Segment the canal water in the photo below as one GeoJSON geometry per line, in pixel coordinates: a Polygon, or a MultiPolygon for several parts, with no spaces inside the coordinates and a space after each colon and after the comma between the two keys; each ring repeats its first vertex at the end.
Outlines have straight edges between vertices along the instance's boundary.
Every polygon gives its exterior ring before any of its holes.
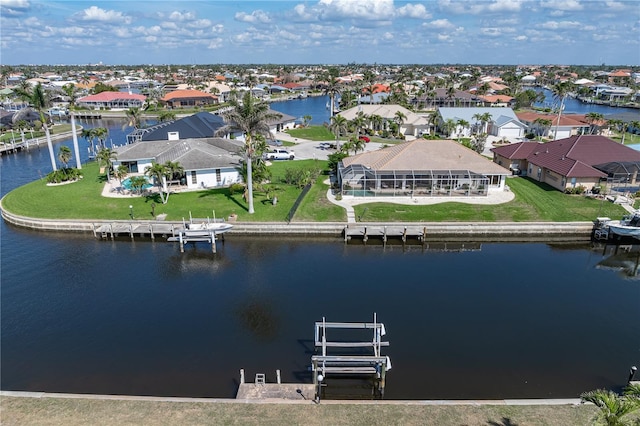
{"type": "MultiPolygon", "coordinates": [[[[487,243],[466,245],[466,251],[423,250],[420,246],[344,244],[340,239],[250,238],[230,235],[214,255],[206,245],[189,247],[183,255],[174,244],[157,241],[98,241],[87,235],[34,232],[0,223],[1,282],[0,297],[1,388],[5,390],[181,396],[232,397],[236,392],[240,369],[245,368],[248,380],[263,372],[271,382],[280,368],[284,382],[311,382],[309,368],[313,347],[313,324],[324,316],[330,321],[369,321],[374,311],[385,324],[390,346],[383,351],[392,358],[385,397],[389,399],[454,399],[575,397],[584,391],[600,387],[616,388],[624,384],[630,366],[640,363],[640,282],[633,272],[637,256],[614,257],[602,246],[530,243],[487,243]],[[627,271],[600,267],[604,263],[626,266],[627,271]]],[[[0,158],[1,188],[3,194],[48,172],[47,147],[0,158]]],[[[124,133],[119,122],[101,122],[87,125],[107,125],[115,145],[124,133]]],[[[336,396],[351,392],[342,388],[341,382],[329,380],[327,391],[336,396]]],[[[86,141],[79,141],[86,153],[86,141]]]]}

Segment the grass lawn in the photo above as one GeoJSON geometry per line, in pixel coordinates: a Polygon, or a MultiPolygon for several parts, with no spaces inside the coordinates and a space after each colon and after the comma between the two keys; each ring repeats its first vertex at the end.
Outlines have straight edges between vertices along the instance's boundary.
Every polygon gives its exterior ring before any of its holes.
{"type": "Polygon", "coordinates": [[[432,222],[450,221],[477,222],[499,221],[516,222],[551,221],[560,222],[591,221],[600,216],[618,218],[625,214],[625,209],[610,202],[585,197],[564,194],[547,185],[525,178],[508,178],[507,183],[516,196],[512,202],[499,205],[477,205],[452,202],[421,206],[379,203],[370,203],[354,206],[356,217],[364,221],[377,222],[415,222],[419,221],[432,222]]]}
{"type": "MultiPolygon", "coordinates": [[[[234,212],[240,221],[286,221],[289,212],[301,190],[293,186],[280,183],[287,169],[312,167],[326,168],[326,161],[307,160],[291,162],[274,162],[272,166],[272,184],[254,185],[254,198],[255,214],[251,215],[247,214],[248,206],[242,197],[242,193],[230,194],[229,188],[213,189],[175,194],[170,195],[168,204],[163,205],[157,195],[145,197],[108,198],[100,196],[104,183],[105,176],[100,174],[96,163],[89,163],[83,166],[84,178],[76,183],[57,186],[47,186],[43,179],[28,184],[9,193],[4,200],[4,207],[14,213],[26,216],[44,218],[129,220],[129,206],[133,206],[134,218],[144,220],[153,220],[151,203],[155,203],[155,214],[167,213],[167,220],[181,220],[189,217],[189,212],[197,218],[212,217],[214,209],[216,217],[227,217],[234,212]],[[267,196],[268,188],[279,199],[275,207],[267,196]]],[[[327,205],[327,213],[319,206],[311,207],[320,217],[335,218],[338,211],[334,205],[327,205]]],[[[310,194],[319,194],[325,192],[329,187],[319,179],[310,194]]]]}
{"type": "Polygon", "coordinates": [[[78,399],[2,397],[2,413],[3,425],[49,425],[53,426],[94,425],[159,425],[163,424],[198,425],[208,424],[269,425],[435,425],[439,426],[466,425],[537,425],[558,426],[591,424],[597,410],[593,405],[563,406],[445,405],[409,405],[400,403],[371,405],[342,403],[338,404],[271,404],[180,402],[130,401],[78,399]]]}
{"type": "MultiPolygon", "coordinates": [[[[624,141],[625,145],[633,144],[637,144],[640,143],[640,135],[634,134],[635,133],[626,132],[624,141]]],[[[622,138],[622,136],[619,132],[615,134],[609,137],[609,138],[618,142],[621,142],[622,138]]]]}
{"type": "MultiPolygon", "coordinates": [[[[39,218],[128,220],[131,205],[135,219],[152,220],[152,204],[155,203],[155,214],[167,214],[167,220],[179,221],[191,215],[198,218],[211,217],[227,217],[235,212],[239,221],[274,222],[286,222],[290,210],[302,189],[281,182],[287,169],[315,167],[325,171],[327,163],[317,160],[274,162],[271,167],[273,184],[254,185],[254,197],[255,215],[247,214],[248,206],[240,193],[231,194],[228,188],[213,189],[172,194],[164,206],[157,195],[142,197],[108,198],[100,196],[106,178],[100,174],[96,162],[83,166],[84,178],[76,183],[58,186],[47,186],[43,179],[32,182],[7,194],[4,200],[4,208],[16,214],[39,218]],[[268,196],[268,191],[278,198],[278,203],[274,206],[268,196]]],[[[601,215],[619,219],[625,212],[621,207],[605,201],[579,196],[570,196],[526,178],[512,178],[507,181],[516,196],[514,201],[500,205],[474,205],[452,202],[424,206],[376,203],[355,206],[356,217],[361,217],[363,221],[403,222],[476,221],[482,222],[499,221],[523,222],[528,221],[555,221],[559,222],[590,221],[601,215]]],[[[323,182],[327,179],[327,174],[321,174],[299,207],[292,221],[346,221],[346,213],[342,208],[329,202],[325,195],[329,186],[323,182]]]]}
{"type": "Polygon", "coordinates": [[[329,131],[326,127],[322,126],[310,126],[308,127],[292,129],[287,130],[286,132],[293,137],[315,141],[331,141],[335,140],[335,135],[329,131]]]}

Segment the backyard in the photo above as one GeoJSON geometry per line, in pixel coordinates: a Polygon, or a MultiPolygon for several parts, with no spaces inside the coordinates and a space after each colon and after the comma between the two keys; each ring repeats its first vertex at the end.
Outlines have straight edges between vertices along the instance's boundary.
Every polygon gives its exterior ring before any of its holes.
{"type": "MultiPolygon", "coordinates": [[[[305,160],[289,162],[275,162],[270,166],[272,173],[272,183],[254,185],[255,214],[249,215],[241,189],[233,194],[228,188],[221,188],[171,194],[167,204],[162,204],[157,194],[119,198],[101,197],[105,176],[99,173],[97,163],[88,163],[83,168],[84,178],[75,183],[48,187],[42,178],[8,193],[3,202],[3,207],[15,214],[40,218],[129,220],[131,212],[137,220],[154,220],[154,215],[167,214],[166,219],[176,221],[190,217],[226,217],[236,213],[238,221],[284,222],[301,191],[301,187],[283,182],[287,170],[318,168],[324,170],[315,181],[296,212],[293,221],[345,222],[346,218],[345,210],[327,200],[328,181],[327,162],[318,160],[305,160]],[[277,204],[272,202],[274,195],[278,200],[277,204]]],[[[405,205],[374,202],[355,206],[356,217],[365,222],[438,222],[442,221],[487,222],[497,221],[520,222],[554,221],[558,222],[591,221],[600,216],[619,218],[625,213],[623,207],[601,199],[561,193],[544,184],[520,177],[508,179],[507,183],[515,195],[514,201],[498,205],[478,205],[450,202],[431,205],[405,205]]]]}

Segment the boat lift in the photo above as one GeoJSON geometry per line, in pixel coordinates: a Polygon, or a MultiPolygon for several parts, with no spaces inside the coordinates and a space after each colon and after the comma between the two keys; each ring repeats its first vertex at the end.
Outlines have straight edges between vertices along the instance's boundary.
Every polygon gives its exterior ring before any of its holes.
{"type": "Polygon", "coordinates": [[[316,394],[316,401],[319,401],[322,382],[328,374],[359,375],[371,375],[377,380],[377,387],[380,397],[384,396],[386,377],[387,371],[391,369],[390,357],[382,355],[381,348],[389,346],[389,342],[381,339],[386,333],[384,323],[377,323],[377,314],[374,312],[373,323],[357,322],[352,323],[346,322],[327,322],[324,317],[321,321],[315,323],[315,344],[316,350],[320,350],[321,354],[312,356],[312,372],[316,394]],[[330,329],[357,330],[372,330],[372,339],[352,342],[328,340],[326,332],[330,329]],[[359,348],[370,348],[372,353],[365,355],[340,355],[327,353],[336,348],[350,349],[359,348]]]}

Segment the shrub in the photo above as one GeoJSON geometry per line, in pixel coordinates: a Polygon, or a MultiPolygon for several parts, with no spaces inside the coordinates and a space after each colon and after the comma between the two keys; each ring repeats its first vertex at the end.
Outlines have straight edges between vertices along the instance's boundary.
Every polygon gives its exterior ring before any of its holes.
{"type": "Polygon", "coordinates": [[[234,183],[229,186],[229,194],[232,195],[239,193],[244,193],[245,189],[245,185],[241,183],[234,183]]]}
{"type": "Polygon", "coordinates": [[[297,169],[287,168],[284,175],[283,182],[301,188],[314,181],[315,181],[320,174],[321,173],[321,169],[317,167],[311,167],[303,169],[297,169]]]}
{"type": "Polygon", "coordinates": [[[54,171],[50,172],[46,177],[46,183],[59,183],[73,181],[80,179],[82,176],[82,171],[78,169],[74,168],[64,168],[54,171]]]}

